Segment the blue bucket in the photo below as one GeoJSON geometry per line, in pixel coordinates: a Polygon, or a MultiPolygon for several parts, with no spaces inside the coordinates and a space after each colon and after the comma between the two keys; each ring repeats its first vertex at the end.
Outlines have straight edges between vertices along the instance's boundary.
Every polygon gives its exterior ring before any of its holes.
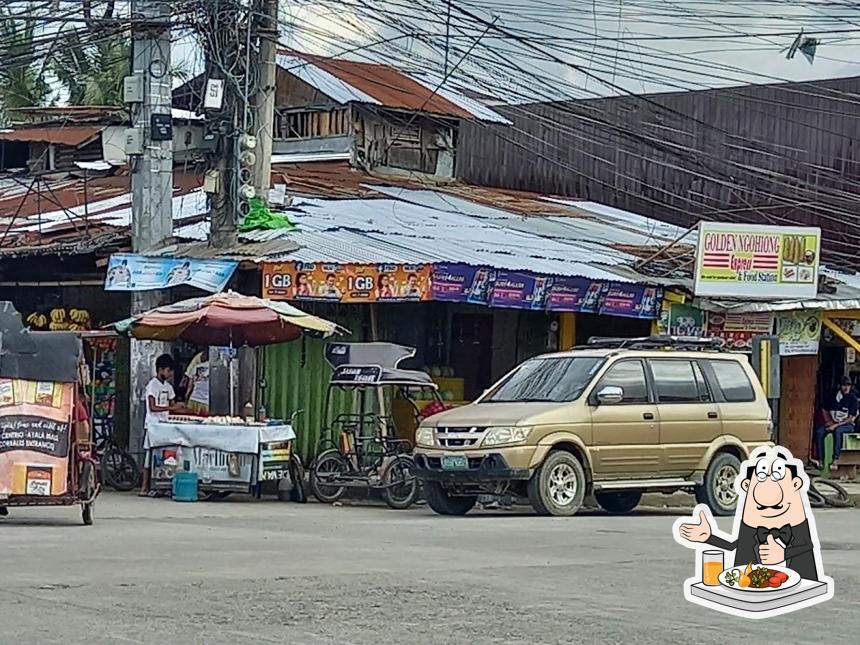
{"type": "Polygon", "coordinates": [[[174,501],[183,502],[198,502],[198,474],[189,472],[178,472],[174,474],[172,482],[172,497],[174,501]]]}

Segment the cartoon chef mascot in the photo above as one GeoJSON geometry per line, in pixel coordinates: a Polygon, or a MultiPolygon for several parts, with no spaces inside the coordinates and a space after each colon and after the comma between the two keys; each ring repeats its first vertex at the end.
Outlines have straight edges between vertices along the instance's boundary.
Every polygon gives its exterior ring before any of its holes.
{"type": "Polygon", "coordinates": [[[734,553],[734,566],[759,565],[784,567],[797,573],[801,580],[791,589],[774,589],[771,595],[752,598],[749,591],[724,586],[704,587],[699,577],[688,579],[685,583],[686,600],[720,611],[750,618],[764,618],[790,612],[828,600],[833,597],[833,580],[823,575],[818,536],[807,496],[809,481],[802,464],[786,448],[762,446],[754,451],[743,464],[734,485],[739,497],[732,535],[725,534],[718,530],[708,507],[700,504],[695,508],[692,522],[687,518],[680,518],[674,523],[673,534],[678,544],[698,550],[698,560],[708,547],[734,553]]]}

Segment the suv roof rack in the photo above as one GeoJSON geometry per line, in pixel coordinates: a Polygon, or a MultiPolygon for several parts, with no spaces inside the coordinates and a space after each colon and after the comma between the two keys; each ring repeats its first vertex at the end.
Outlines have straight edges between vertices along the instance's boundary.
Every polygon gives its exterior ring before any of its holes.
{"type": "Polygon", "coordinates": [[[724,340],[717,338],[683,337],[662,335],[648,337],[628,338],[594,337],[589,338],[587,345],[579,347],[593,349],[597,348],[604,349],[665,349],[707,351],[721,351],[724,346],[724,340]]]}

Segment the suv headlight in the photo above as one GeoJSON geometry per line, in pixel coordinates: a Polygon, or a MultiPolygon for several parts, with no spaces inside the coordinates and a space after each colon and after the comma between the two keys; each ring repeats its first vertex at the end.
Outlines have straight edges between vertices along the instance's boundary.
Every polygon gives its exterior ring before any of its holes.
{"type": "Polygon", "coordinates": [[[416,430],[415,441],[417,446],[434,447],[436,446],[435,438],[435,428],[431,427],[420,427],[416,430]]]}
{"type": "Polygon", "coordinates": [[[522,443],[526,441],[531,431],[530,427],[506,426],[499,426],[497,427],[491,427],[487,428],[486,433],[482,442],[482,446],[493,446],[497,445],[522,443]]]}

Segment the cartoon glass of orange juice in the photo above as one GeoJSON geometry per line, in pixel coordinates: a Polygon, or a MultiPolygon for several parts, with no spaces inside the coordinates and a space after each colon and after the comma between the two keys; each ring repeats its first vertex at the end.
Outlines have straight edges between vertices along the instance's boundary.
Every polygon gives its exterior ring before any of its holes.
{"type": "Polygon", "coordinates": [[[703,551],[703,573],[702,577],[704,585],[719,585],[719,576],[723,570],[723,551],[715,550],[703,551]]]}

